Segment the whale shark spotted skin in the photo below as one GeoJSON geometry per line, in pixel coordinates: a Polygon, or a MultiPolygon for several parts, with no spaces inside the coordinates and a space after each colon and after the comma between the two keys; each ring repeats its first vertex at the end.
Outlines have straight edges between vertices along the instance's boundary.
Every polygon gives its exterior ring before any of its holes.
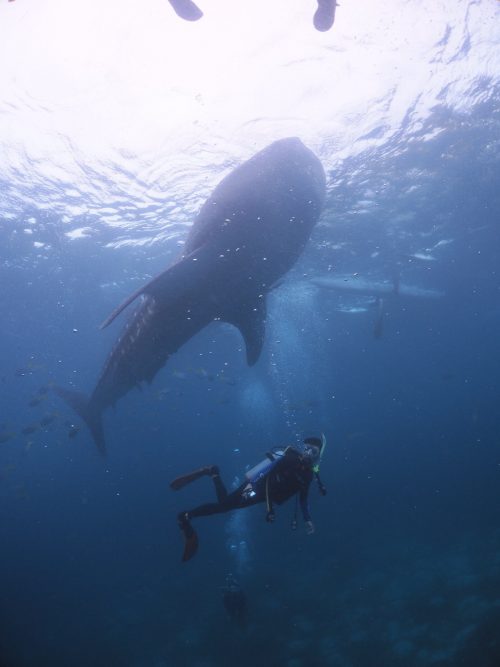
{"type": "Polygon", "coordinates": [[[86,422],[101,453],[105,454],[105,441],[101,413],[142,382],[151,382],[170,356],[193,336],[215,319],[230,323],[239,329],[244,339],[248,364],[253,365],[259,358],[264,340],[266,313],[266,296],[275,283],[292,267],[303,250],[322,210],[326,187],[325,173],[319,159],[297,138],[287,138],[276,141],[239,166],[222,180],[201,208],[192,225],[182,255],[168,268],[125,300],[101,326],[107,326],[136,299],[140,300],[112,349],[90,398],[80,393],[60,388],[54,390],[71,405],[86,422]]]}

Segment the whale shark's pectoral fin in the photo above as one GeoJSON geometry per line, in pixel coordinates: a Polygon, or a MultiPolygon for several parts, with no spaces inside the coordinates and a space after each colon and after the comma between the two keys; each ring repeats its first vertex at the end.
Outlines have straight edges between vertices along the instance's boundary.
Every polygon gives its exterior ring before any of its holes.
{"type": "Polygon", "coordinates": [[[221,319],[233,325],[239,329],[245,341],[247,362],[250,367],[255,364],[259,358],[262,350],[265,336],[266,310],[266,300],[264,294],[252,301],[239,303],[237,308],[233,309],[230,313],[225,313],[221,319]]]}
{"type": "Polygon", "coordinates": [[[141,295],[151,296],[160,307],[166,307],[185,292],[196,287],[207,269],[206,259],[211,259],[211,249],[202,247],[176,262],[145,285],[141,287],[124,300],[104,321],[99,328],[104,329],[115,320],[117,316],[141,295]]]}

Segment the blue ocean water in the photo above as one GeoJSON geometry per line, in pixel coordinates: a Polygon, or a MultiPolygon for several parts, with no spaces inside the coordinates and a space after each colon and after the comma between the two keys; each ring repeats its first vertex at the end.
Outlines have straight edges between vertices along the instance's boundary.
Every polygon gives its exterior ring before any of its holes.
{"type": "Polygon", "coordinates": [[[240,3],[205,3],[202,21],[184,25],[165,2],[75,3],[70,11],[60,0],[0,4],[0,142],[3,158],[0,170],[0,343],[0,667],[126,666],[137,667],[213,667],[224,664],[306,667],[500,666],[500,411],[500,301],[500,107],[498,2],[436,3],[426,14],[414,0],[338,8],[333,30],[321,36],[311,27],[312,3],[279,1],[272,10],[259,0],[246,15],[240,3]],[[325,209],[299,262],[270,295],[265,347],[257,366],[248,369],[239,331],[216,322],[176,352],[150,385],[130,392],[105,414],[108,457],[101,459],[84,425],[52,391],[54,384],[90,392],[128,314],[102,332],[97,326],[127,296],[170,263],[181,250],[194,214],[221,178],[272,140],[297,134],[321,159],[329,181],[325,209]],[[290,530],[294,502],[279,507],[275,524],[265,523],[265,507],[197,520],[201,548],[193,561],[182,565],[177,512],[214,498],[210,480],[203,479],[175,494],[168,486],[173,477],[203,465],[218,464],[229,488],[272,447],[323,432],[329,440],[320,472],[329,494],[310,493],[315,535],[290,530]],[[228,617],[221,599],[227,573],[234,573],[247,597],[248,623],[242,628],[228,617]]]}

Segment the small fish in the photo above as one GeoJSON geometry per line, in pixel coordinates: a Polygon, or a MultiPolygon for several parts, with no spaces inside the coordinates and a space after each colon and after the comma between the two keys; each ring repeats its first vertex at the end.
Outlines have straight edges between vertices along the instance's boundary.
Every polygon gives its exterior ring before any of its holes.
{"type": "Polygon", "coordinates": [[[30,407],[34,407],[38,405],[45,400],[45,397],[43,395],[39,395],[39,396],[34,397],[29,401],[28,406],[30,407]]]}
{"type": "Polygon", "coordinates": [[[362,438],[366,436],[366,431],[355,431],[347,434],[347,439],[351,441],[354,440],[362,438]]]}
{"type": "Polygon", "coordinates": [[[218,380],[231,386],[235,386],[236,385],[236,381],[232,378],[227,376],[223,373],[222,373],[217,376],[218,380]]]}
{"type": "Polygon", "coordinates": [[[27,491],[27,488],[25,484],[21,483],[22,484],[17,484],[14,488],[16,498],[22,500],[28,500],[30,497],[27,491]]]}
{"type": "Polygon", "coordinates": [[[214,376],[208,372],[205,368],[201,367],[193,369],[193,373],[197,376],[202,379],[205,379],[209,381],[213,381],[214,380],[214,376]]]}
{"type": "Polygon", "coordinates": [[[172,390],[169,388],[163,388],[159,390],[156,395],[159,401],[160,400],[164,400],[167,396],[172,390]]]}
{"type": "Polygon", "coordinates": [[[80,429],[81,428],[73,425],[72,425],[68,432],[68,437],[70,438],[74,438],[79,433],[80,429]]]}
{"type": "Polygon", "coordinates": [[[21,377],[28,375],[33,375],[34,371],[38,371],[44,369],[44,365],[35,363],[33,361],[29,361],[25,367],[20,367],[16,369],[15,374],[16,376],[21,377]]]}
{"type": "Polygon", "coordinates": [[[319,401],[311,399],[307,400],[307,399],[300,402],[289,405],[289,410],[294,412],[298,412],[299,410],[306,409],[316,408],[320,405],[319,401]]]}
{"type": "Polygon", "coordinates": [[[21,432],[25,435],[28,435],[33,433],[37,431],[39,427],[38,424],[33,424],[35,425],[29,425],[23,428],[21,432]]]}
{"type": "Polygon", "coordinates": [[[0,444],[2,444],[8,441],[15,436],[15,434],[11,432],[1,432],[0,435],[0,444]]]}
{"type": "Polygon", "coordinates": [[[54,422],[56,418],[56,414],[49,414],[45,416],[39,421],[40,426],[44,427],[49,425],[54,422]]]}

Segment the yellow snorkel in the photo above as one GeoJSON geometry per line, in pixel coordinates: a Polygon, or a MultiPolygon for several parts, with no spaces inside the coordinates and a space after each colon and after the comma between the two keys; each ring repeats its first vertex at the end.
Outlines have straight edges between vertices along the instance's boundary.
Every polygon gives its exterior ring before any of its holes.
{"type": "Polygon", "coordinates": [[[322,433],[320,438],[314,437],[305,438],[304,443],[314,447],[318,449],[319,453],[314,464],[313,463],[312,469],[317,481],[320,492],[322,495],[326,495],[326,490],[319,477],[319,473],[322,457],[325,450],[326,444],[326,436],[322,433]]]}
{"type": "Polygon", "coordinates": [[[326,445],[326,439],[325,435],[321,432],[321,445],[319,454],[319,458],[317,462],[313,467],[313,472],[318,475],[320,468],[321,461],[326,445]]]}

